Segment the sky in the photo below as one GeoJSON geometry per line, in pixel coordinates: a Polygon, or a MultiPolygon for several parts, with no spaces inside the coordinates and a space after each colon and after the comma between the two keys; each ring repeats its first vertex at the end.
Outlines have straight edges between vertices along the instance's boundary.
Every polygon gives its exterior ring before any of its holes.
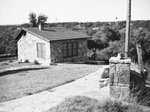
{"type": "MultiPolygon", "coordinates": [[[[99,22],[108,21],[117,21],[126,20],[127,14],[127,0],[0,0],[0,25],[5,25],[18,24],[29,23],[29,13],[32,12],[37,13],[37,17],[39,14],[44,14],[48,17],[48,21],[47,22],[91,22],[101,21],[99,22]],[[117,17],[118,19],[115,18],[117,17]]],[[[132,0],[131,11],[131,20],[150,20],[150,0],[132,0]]]]}

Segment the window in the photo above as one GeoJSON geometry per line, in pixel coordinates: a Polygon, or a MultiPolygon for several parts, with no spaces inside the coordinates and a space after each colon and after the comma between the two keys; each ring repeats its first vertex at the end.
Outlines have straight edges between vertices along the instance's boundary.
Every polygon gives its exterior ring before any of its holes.
{"type": "Polygon", "coordinates": [[[46,56],[45,45],[44,43],[37,43],[37,57],[45,59],[46,56]]]}
{"type": "Polygon", "coordinates": [[[72,56],[72,49],[73,51],[72,47],[72,43],[68,43],[68,57],[72,56]]]}
{"type": "Polygon", "coordinates": [[[63,57],[67,57],[67,43],[64,43],[63,46],[63,57]]]}
{"type": "Polygon", "coordinates": [[[63,57],[68,57],[77,56],[78,54],[78,42],[69,42],[67,43],[63,43],[63,57]]]}
{"type": "Polygon", "coordinates": [[[78,44],[79,43],[75,42],[73,44],[73,56],[79,55],[78,54],[78,44]]]}

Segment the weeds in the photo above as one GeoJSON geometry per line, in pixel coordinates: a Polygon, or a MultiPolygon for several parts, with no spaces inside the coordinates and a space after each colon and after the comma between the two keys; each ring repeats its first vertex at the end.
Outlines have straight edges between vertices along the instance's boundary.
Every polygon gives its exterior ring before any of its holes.
{"type": "Polygon", "coordinates": [[[108,100],[101,101],[87,97],[83,96],[74,96],[76,97],[72,97],[68,98],[63,102],[57,106],[47,111],[48,112],[146,112],[144,111],[143,111],[141,107],[137,105],[124,104],[121,102],[111,100],[107,99],[108,100]]]}
{"type": "Polygon", "coordinates": [[[142,105],[146,105],[150,104],[150,100],[149,102],[150,97],[150,93],[149,88],[147,88],[144,84],[140,82],[141,83],[136,84],[138,85],[133,85],[133,86],[131,90],[130,98],[129,102],[135,104],[137,104],[138,103],[142,105]]]}

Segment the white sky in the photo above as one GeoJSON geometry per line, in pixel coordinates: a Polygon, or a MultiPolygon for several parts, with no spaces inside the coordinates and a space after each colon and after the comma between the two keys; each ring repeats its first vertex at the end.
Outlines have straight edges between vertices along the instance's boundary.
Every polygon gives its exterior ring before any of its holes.
{"type": "MultiPolygon", "coordinates": [[[[126,20],[127,8],[127,0],[0,0],[0,25],[15,24],[29,23],[29,13],[31,12],[35,12],[38,16],[38,14],[42,13],[48,16],[48,22],[72,22],[76,21],[81,22],[86,22],[107,21],[115,21],[117,16],[119,20],[126,20]]],[[[134,20],[150,20],[150,0],[132,0],[132,14],[131,19],[134,20]]]]}

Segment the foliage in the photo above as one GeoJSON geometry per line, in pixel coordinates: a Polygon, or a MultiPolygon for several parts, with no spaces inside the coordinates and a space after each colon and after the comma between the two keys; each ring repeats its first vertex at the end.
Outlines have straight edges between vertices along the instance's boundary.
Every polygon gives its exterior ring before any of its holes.
{"type": "Polygon", "coordinates": [[[96,60],[97,58],[97,54],[96,53],[97,49],[103,49],[104,47],[104,46],[101,42],[101,44],[96,42],[93,40],[88,40],[87,43],[88,49],[92,50],[93,52],[92,59],[96,60]]]}
{"type": "Polygon", "coordinates": [[[96,30],[92,30],[92,28],[87,28],[85,32],[87,35],[92,36],[97,32],[96,30]]]}
{"type": "Polygon", "coordinates": [[[148,31],[145,29],[135,29],[137,30],[133,30],[131,33],[131,37],[130,48],[130,56],[134,62],[137,62],[137,57],[136,44],[140,44],[142,49],[143,60],[144,62],[148,60],[150,60],[149,56],[150,58],[150,35],[149,31],[148,31]]]}
{"type": "Polygon", "coordinates": [[[37,24],[42,23],[42,24],[46,22],[48,18],[46,15],[42,14],[41,13],[38,17],[38,21],[37,24]]]}
{"type": "MultiPolygon", "coordinates": [[[[40,23],[44,24],[47,20],[48,18],[46,15],[42,14],[38,15],[37,19],[36,16],[37,15],[33,12],[32,11],[29,15],[29,24],[30,22],[31,26],[31,27],[35,27],[40,23]]],[[[23,26],[25,26],[29,27],[30,25],[28,24],[23,24],[23,26]]]]}
{"type": "Polygon", "coordinates": [[[93,23],[94,22],[88,22],[84,23],[84,25],[87,29],[88,28],[92,27],[93,23]]]}
{"type": "Polygon", "coordinates": [[[99,60],[107,61],[108,62],[110,57],[114,56],[118,56],[116,55],[120,52],[123,52],[123,48],[124,48],[119,41],[117,41],[111,42],[113,41],[109,42],[109,46],[108,47],[98,51],[97,52],[98,61],[99,60]]]}
{"type": "Polygon", "coordinates": [[[102,49],[105,47],[102,43],[98,42],[100,43],[98,43],[93,40],[87,40],[88,49],[92,50],[90,49],[96,49],[96,48],[101,50],[102,49]]]}
{"type": "MultiPolygon", "coordinates": [[[[108,26],[104,26],[100,27],[97,31],[93,33],[92,30],[87,30],[86,34],[93,35],[93,38],[92,38],[94,41],[95,42],[103,45],[103,47],[101,51],[97,51],[98,60],[99,59],[100,59],[108,61],[110,57],[115,55],[117,54],[115,53],[120,52],[124,52],[125,38],[125,21],[120,21],[117,26],[112,26],[114,27],[108,26]],[[116,41],[117,39],[118,43],[112,47],[110,46],[109,43],[110,42],[116,41]],[[117,46],[117,44],[120,50],[121,47],[121,50],[119,51],[118,50],[117,46]],[[113,48],[115,46],[117,47],[113,48]],[[113,51],[117,51],[115,52],[113,51]]],[[[143,58],[144,62],[148,60],[150,60],[150,38],[149,27],[150,21],[132,21],[131,29],[131,33],[129,50],[129,54],[132,60],[132,61],[137,62],[137,58],[136,45],[137,43],[141,45],[142,46],[142,50],[143,58]]],[[[110,25],[113,25],[113,23],[110,23],[110,25]]]]}
{"type": "Polygon", "coordinates": [[[105,46],[107,47],[109,41],[113,41],[121,39],[119,38],[120,34],[119,36],[118,32],[116,32],[112,29],[108,27],[103,27],[103,28],[97,31],[93,38],[93,40],[94,40],[99,43],[101,43],[105,46]]]}
{"type": "Polygon", "coordinates": [[[129,104],[131,105],[126,105],[120,102],[116,101],[108,100],[104,100],[101,102],[95,99],[90,98],[85,96],[74,96],[76,97],[71,97],[66,99],[65,101],[61,103],[57,106],[45,112],[144,112],[141,107],[137,106],[139,105],[135,105],[129,104]]]}
{"type": "MultiPolygon", "coordinates": [[[[120,33],[108,27],[104,27],[102,28],[96,32],[92,39],[93,41],[94,42],[90,41],[92,40],[88,41],[88,47],[90,50],[91,48],[94,53],[93,56],[94,54],[95,59],[98,58],[99,56],[97,57],[96,51],[97,49],[100,50],[104,49],[102,53],[104,53],[102,57],[106,59],[102,59],[105,60],[106,60],[110,58],[111,54],[111,53],[115,50],[112,49],[115,49],[113,47],[115,47],[116,50],[116,46],[114,46],[112,47],[109,42],[112,42],[120,39],[119,37],[120,35],[118,34],[120,33]],[[107,55],[105,58],[106,53],[107,55]],[[104,48],[108,48],[106,49],[104,48]]],[[[116,44],[118,45],[117,42],[116,44]]],[[[113,55],[115,53],[112,54],[113,55]]]]}
{"type": "Polygon", "coordinates": [[[29,63],[29,60],[27,59],[23,62],[25,63],[29,63]]]}
{"type": "Polygon", "coordinates": [[[31,12],[29,15],[29,21],[32,25],[32,27],[36,27],[37,26],[37,22],[36,15],[34,12],[31,12]]]}
{"type": "Polygon", "coordinates": [[[139,20],[135,21],[130,22],[132,23],[132,27],[130,28],[134,29],[138,29],[141,28],[150,29],[150,20],[145,20],[147,21],[142,20],[139,20]]]}
{"type": "Polygon", "coordinates": [[[0,54],[12,54],[12,55],[16,54],[17,50],[17,44],[15,38],[14,38],[17,32],[18,31],[16,26],[0,26],[0,54]]]}
{"type": "Polygon", "coordinates": [[[34,64],[37,65],[41,64],[36,60],[34,60],[34,64]]]}

